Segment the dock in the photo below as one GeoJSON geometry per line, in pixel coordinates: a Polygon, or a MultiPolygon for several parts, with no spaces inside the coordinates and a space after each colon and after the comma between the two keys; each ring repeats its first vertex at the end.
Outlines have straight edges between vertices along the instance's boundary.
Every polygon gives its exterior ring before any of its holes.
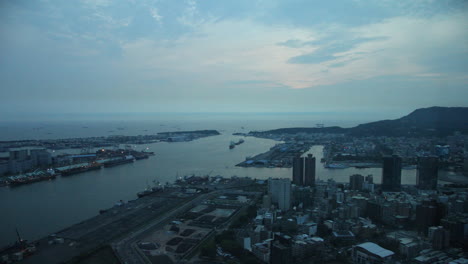
{"type": "Polygon", "coordinates": [[[253,157],[248,157],[242,162],[236,165],[240,167],[263,167],[276,168],[274,167],[283,168],[292,168],[292,161],[294,157],[300,156],[306,152],[311,148],[313,144],[309,143],[299,142],[294,142],[292,143],[283,143],[275,145],[271,149],[266,152],[257,155],[253,157]]]}

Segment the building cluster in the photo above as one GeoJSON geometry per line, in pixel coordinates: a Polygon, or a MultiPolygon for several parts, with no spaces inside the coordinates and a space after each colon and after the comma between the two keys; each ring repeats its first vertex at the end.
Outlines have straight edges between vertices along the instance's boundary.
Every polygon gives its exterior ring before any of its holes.
{"type": "Polygon", "coordinates": [[[293,183],[298,186],[312,186],[315,184],[316,162],[316,158],[312,154],[308,154],[307,157],[295,157],[293,160],[293,183]]]}
{"type": "MultiPolygon", "coordinates": [[[[440,162],[440,168],[468,174],[468,136],[456,133],[452,136],[448,136],[443,138],[423,136],[419,137],[397,137],[381,136],[357,137],[336,133],[301,133],[291,134],[291,132],[279,133],[271,133],[267,132],[251,132],[250,135],[258,137],[273,139],[285,142],[284,146],[315,145],[324,145],[324,157],[322,161],[328,164],[335,164],[337,163],[343,167],[353,166],[358,167],[377,167],[381,166],[382,154],[394,154],[399,156],[402,160],[403,167],[410,169],[415,167],[418,157],[434,156],[438,158],[440,162]]],[[[282,147],[282,151],[286,150],[282,147]]]]}
{"type": "Polygon", "coordinates": [[[52,164],[52,156],[50,152],[43,148],[33,149],[11,149],[9,152],[9,156],[4,158],[0,159],[0,175],[9,174],[16,174],[24,172],[29,171],[35,168],[46,168],[52,164]]]}
{"type": "Polygon", "coordinates": [[[103,166],[108,167],[129,163],[135,160],[145,159],[152,155],[152,152],[136,151],[130,147],[125,149],[100,149],[93,153],[71,154],[64,154],[54,155],[45,148],[30,148],[10,149],[8,156],[0,157],[0,176],[7,176],[0,179],[0,183],[7,183],[11,185],[12,181],[22,179],[21,183],[28,183],[37,182],[27,178],[31,176],[42,174],[54,174],[59,173],[64,176],[80,173],[95,169],[99,169],[103,166]]]}
{"type": "Polygon", "coordinates": [[[375,184],[372,175],[350,175],[348,183],[338,183],[332,180],[325,181],[315,180],[315,158],[310,156],[293,159],[292,179],[268,179],[268,190],[263,197],[255,218],[243,229],[238,232],[239,239],[245,250],[249,251],[264,263],[290,263],[308,261],[323,263],[334,261],[345,261],[356,263],[468,263],[468,191],[464,188],[437,186],[439,159],[431,156],[418,158],[417,163],[417,186],[401,185],[402,158],[396,155],[384,157],[382,161],[382,184],[375,184]]]}
{"type": "Polygon", "coordinates": [[[433,157],[439,160],[444,169],[448,169],[460,172],[468,173],[468,151],[466,148],[468,141],[468,137],[464,135],[455,135],[446,137],[444,139],[427,137],[410,138],[402,137],[368,137],[364,138],[346,137],[338,138],[331,142],[325,145],[325,159],[329,162],[340,162],[351,166],[364,164],[368,166],[377,166],[380,162],[382,153],[393,154],[398,155],[402,160],[403,166],[407,168],[411,168],[418,163],[418,157],[433,157]]]}

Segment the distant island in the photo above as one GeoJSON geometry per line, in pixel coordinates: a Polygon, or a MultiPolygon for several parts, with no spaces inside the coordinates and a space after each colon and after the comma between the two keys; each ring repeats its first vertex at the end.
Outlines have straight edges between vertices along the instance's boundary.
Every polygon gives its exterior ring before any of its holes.
{"type": "Polygon", "coordinates": [[[216,130],[196,130],[194,131],[159,132],[158,134],[130,136],[122,135],[117,135],[97,137],[71,138],[59,139],[27,140],[0,141],[0,151],[7,151],[11,148],[30,147],[40,147],[50,149],[85,148],[102,147],[113,146],[119,144],[146,144],[164,141],[171,142],[190,141],[205,137],[220,135],[220,133],[216,130]]]}
{"type": "Polygon", "coordinates": [[[393,120],[385,120],[361,124],[355,127],[349,128],[344,128],[336,126],[328,127],[310,127],[288,128],[283,128],[259,132],[255,131],[249,132],[249,135],[255,136],[263,134],[286,134],[309,133],[330,133],[347,134],[353,136],[390,136],[399,137],[403,136],[408,137],[437,136],[441,137],[451,135],[456,132],[463,134],[468,134],[468,107],[430,107],[418,109],[406,116],[393,120]]]}

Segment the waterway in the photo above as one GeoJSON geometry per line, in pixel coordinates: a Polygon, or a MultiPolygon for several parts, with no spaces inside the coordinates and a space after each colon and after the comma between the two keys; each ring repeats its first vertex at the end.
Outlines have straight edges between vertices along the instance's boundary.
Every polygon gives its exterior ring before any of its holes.
{"type": "MultiPolygon", "coordinates": [[[[240,137],[231,135],[232,133],[292,126],[310,126],[310,120],[288,120],[281,121],[239,121],[234,124],[225,121],[213,122],[202,122],[128,123],[112,124],[112,131],[116,127],[124,127],[120,134],[136,135],[153,133],[158,130],[162,131],[200,129],[218,129],[222,135],[204,138],[189,142],[159,143],[135,146],[136,150],[148,149],[156,154],[148,159],[136,161],[130,164],[88,172],[67,177],[59,177],[55,180],[12,188],[6,187],[0,188],[0,246],[10,243],[16,239],[15,227],[25,239],[34,240],[60,230],[97,214],[100,209],[109,208],[121,199],[125,201],[137,198],[136,194],[154,181],[164,182],[173,182],[177,176],[194,174],[199,175],[246,176],[259,179],[276,178],[290,178],[292,173],[290,168],[243,168],[234,166],[245,158],[268,150],[277,143],[273,140],[247,137],[244,143],[230,150],[228,146],[231,140],[237,141],[240,137]]],[[[38,129],[25,131],[15,127],[3,133],[2,139],[12,139],[13,135],[11,131],[20,130],[19,138],[32,138],[92,136],[109,135],[109,124],[86,123],[87,129],[80,123],[71,128],[67,125],[64,129],[53,125],[46,125],[38,129]],[[56,134],[49,134],[51,130],[56,134]]],[[[353,169],[326,169],[318,162],[317,167],[317,179],[333,179],[338,182],[347,182],[352,174],[359,173],[364,175],[373,174],[375,183],[380,183],[381,168],[353,169]]],[[[415,184],[415,170],[403,170],[402,184],[415,184]]],[[[317,163],[322,157],[322,146],[315,146],[309,151],[317,157],[317,163]]]]}

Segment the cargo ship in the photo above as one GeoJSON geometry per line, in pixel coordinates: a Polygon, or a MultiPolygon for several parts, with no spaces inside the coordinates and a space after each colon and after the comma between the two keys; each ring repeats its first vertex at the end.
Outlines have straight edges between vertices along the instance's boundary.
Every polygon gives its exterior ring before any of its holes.
{"type": "Polygon", "coordinates": [[[229,149],[233,149],[236,145],[233,141],[231,141],[229,147],[229,149]]]}
{"type": "Polygon", "coordinates": [[[68,176],[84,172],[92,170],[98,170],[102,168],[102,164],[101,164],[94,162],[93,163],[76,165],[72,165],[67,167],[63,167],[58,169],[61,173],[62,176],[68,176]]]}
{"type": "Polygon", "coordinates": [[[232,141],[230,142],[229,149],[231,149],[235,148],[236,145],[240,145],[240,144],[244,143],[244,140],[242,139],[240,139],[236,142],[232,141]]]}
{"type": "Polygon", "coordinates": [[[134,161],[134,157],[131,155],[129,155],[124,157],[110,160],[103,163],[104,167],[112,167],[124,164],[131,163],[134,161]]]}
{"type": "Polygon", "coordinates": [[[239,141],[235,143],[235,145],[239,145],[245,142],[243,139],[239,139],[239,141]]]}
{"type": "Polygon", "coordinates": [[[134,155],[135,160],[148,159],[149,157],[149,155],[145,154],[137,154],[139,155],[134,155]]]}
{"type": "Polygon", "coordinates": [[[158,192],[163,191],[163,186],[162,188],[158,181],[157,184],[157,185],[151,188],[149,186],[143,191],[137,193],[138,198],[141,198],[148,195],[158,192]]]}
{"type": "Polygon", "coordinates": [[[12,187],[29,184],[37,182],[55,179],[57,175],[54,170],[48,169],[50,170],[44,171],[37,171],[23,175],[17,176],[13,176],[9,177],[9,185],[12,187]]]}
{"type": "Polygon", "coordinates": [[[36,252],[36,245],[25,240],[21,238],[17,229],[16,230],[16,231],[18,239],[14,244],[0,249],[0,263],[12,263],[20,261],[36,252]]]}

